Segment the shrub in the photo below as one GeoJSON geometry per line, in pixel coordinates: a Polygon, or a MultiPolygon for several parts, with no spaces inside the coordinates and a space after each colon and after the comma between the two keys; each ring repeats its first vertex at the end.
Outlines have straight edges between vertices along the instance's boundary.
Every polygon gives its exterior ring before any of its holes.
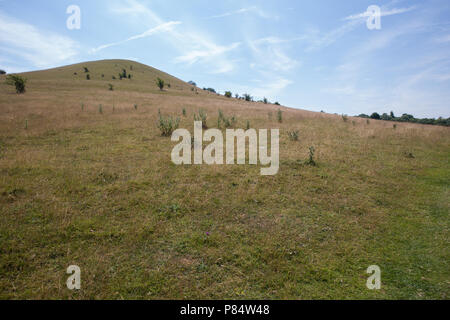
{"type": "Polygon", "coordinates": [[[2,75],[6,74],[6,71],[5,71],[1,69],[0,70],[0,75],[2,75]]]}
{"type": "Polygon", "coordinates": [[[85,73],[89,73],[89,71],[87,67],[84,67],[84,71],[85,73]]]}
{"type": "Polygon", "coordinates": [[[159,111],[159,118],[158,123],[157,125],[161,132],[162,137],[163,136],[171,136],[174,131],[178,129],[180,120],[179,118],[174,119],[171,117],[164,118],[159,111]]]}
{"type": "Polygon", "coordinates": [[[232,92],[230,91],[226,91],[224,95],[226,96],[224,97],[231,98],[232,96],[232,92]]]}
{"type": "Polygon", "coordinates": [[[108,84],[109,88],[110,91],[114,91],[114,86],[112,84],[108,84]]]}
{"type": "Polygon", "coordinates": [[[348,116],[343,114],[342,117],[343,121],[346,122],[348,121],[348,116]]]}
{"type": "Polygon", "coordinates": [[[8,75],[6,79],[6,83],[9,85],[14,85],[16,90],[16,93],[21,94],[25,93],[26,92],[26,88],[25,88],[27,80],[27,79],[22,77],[18,75],[8,75]]]}
{"type": "Polygon", "coordinates": [[[134,109],[137,110],[138,109],[138,105],[136,104],[134,104],[134,109]]]}
{"type": "Polygon", "coordinates": [[[99,113],[102,114],[103,114],[103,109],[101,103],[99,106],[99,113]]]}
{"type": "Polygon", "coordinates": [[[90,80],[90,75],[88,73],[86,76],[87,81],[88,80],[90,80]]]}
{"type": "Polygon", "coordinates": [[[111,79],[116,80],[116,77],[114,76],[111,77],[113,78],[111,79]]]}
{"type": "Polygon", "coordinates": [[[130,74],[128,74],[128,79],[131,79],[132,75],[130,74]]]}
{"type": "Polygon", "coordinates": [[[186,109],[187,108],[183,108],[182,113],[185,118],[187,114],[186,109]]]}
{"type": "Polygon", "coordinates": [[[283,121],[282,117],[282,113],[281,109],[278,109],[277,114],[277,119],[279,123],[282,123],[283,121]]]}
{"type": "Polygon", "coordinates": [[[251,102],[249,101],[253,101],[253,97],[249,94],[245,93],[247,94],[244,94],[243,96],[245,100],[246,101],[251,102]]]}
{"type": "Polygon", "coordinates": [[[236,93],[235,96],[236,99],[239,99],[240,98],[239,94],[236,93]]]}
{"type": "Polygon", "coordinates": [[[212,88],[203,88],[203,90],[208,91],[212,93],[216,93],[216,90],[212,88]]]}
{"type": "Polygon", "coordinates": [[[198,85],[193,81],[189,81],[188,84],[189,84],[196,87],[198,85]]]}
{"type": "Polygon", "coordinates": [[[156,83],[158,87],[161,91],[164,89],[165,84],[164,80],[163,80],[159,78],[157,78],[156,83]]]}
{"type": "Polygon", "coordinates": [[[263,102],[264,104],[268,104],[268,99],[264,97],[263,102]]]}
{"type": "Polygon", "coordinates": [[[102,74],[101,77],[104,78],[104,74],[102,74]]]}
{"type": "Polygon", "coordinates": [[[275,102],[275,106],[276,105],[280,106],[280,103],[279,102],[275,102]]]}
{"type": "Polygon", "coordinates": [[[207,115],[203,110],[199,110],[198,116],[197,114],[194,114],[194,121],[201,121],[203,129],[208,129],[207,124],[207,115]]]}
{"type": "Polygon", "coordinates": [[[298,141],[299,139],[299,130],[295,130],[291,131],[288,131],[288,135],[290,140],[293,141],[298,141]]]}
{"type": "Polygon", "coordinates": [[[397,124],[394,124],[393,127],[394,131],[397,127],[397,124]]]}

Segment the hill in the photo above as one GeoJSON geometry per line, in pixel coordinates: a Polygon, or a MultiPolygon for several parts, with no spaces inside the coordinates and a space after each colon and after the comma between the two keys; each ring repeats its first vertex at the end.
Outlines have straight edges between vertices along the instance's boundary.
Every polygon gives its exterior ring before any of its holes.
{"type": "Polygon", "coordinates": [[[4,299],[89,299],[184,299],[315,299],[448,299],[450,275],[448,265],[450,158],[450,128],[412,124],[349,118],[227,98],[199,89],[160,71],[133,61],[106,60],[22,74],[28,79],[26,94],[19,95],[0,78],[0,296],[4,299]],[[245,128],[248,121],[252,128],[280,128],[280,170],[276,176],[261,176],[258,165],[175,166],[170,157],[175,142],[161,135],[157,126],[158,110],[165,116],[181,117],[180,127],[193,131],[193,114],[202,109],[208,114],[208,127],[216,128],[219,109],[228,117],[236,116],[235,128],[245,128]],[[77,265],[81,268],[82,290],[70,291],[65,287],[68,265],[77,265]],[[379,265],[382,273],[382,290],[367,290],[367,269],[370,265],[379,265]],[[172,85],[161,92],[155,84],[157,76],[172,85]],[[315,150],[315,167],[307,162],[311,145],[315,150]],[[288,133],[299,129],[299,141],[290,141],[288,133]],[[120,80],[118,75],[124,69],[132,77],[120,80]],[[278,108],[282,111],[282,123],[277,121],[278,108]]]}

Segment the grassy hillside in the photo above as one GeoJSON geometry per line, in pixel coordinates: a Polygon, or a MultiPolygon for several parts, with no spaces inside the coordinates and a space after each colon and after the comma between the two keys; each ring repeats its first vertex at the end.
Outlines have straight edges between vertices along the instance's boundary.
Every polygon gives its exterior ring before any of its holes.
{"type": "Polygon", "coordinates": [[[0,298],[103,299],[229,298],[234,299],[306,299],[314,298],[363,299],[449,299],[449,264],[450,128],[399,123],[396,128],[389,122],[350,118],[346,122],[339,116],[283,108],[283,123],[277,123],[277,106],[225,98],[200,90],[155,69],[132,61],[112,60],[86,63],[24,74],[28,79],[27,94],[19,95],[0,78],[0,298]],[[235,115],[238,120],[236,127],[244,128],[249,120],[252,128],[280,128],[280,170],[277,176],[260,176],[259,166],[174,166],[169,157],[175,143],[161,136],[156,125],[159,108],[162,114],[181,117],[181,127],[193,131],[193,113],[206,109],[209,127],[216,127],[219,108],[228,116],[235,115]],[[66,268],[73,263],[81,268],[82,289],[73,293],[66,288],[66,268]],[[380,265],[382,273],[382,289],[374,292],[366,288],[366,269],[371,265],[380,265]],[[310,146],[315,146],[317,167],[305,164],[310,146]],[[157,76],[172,84],[161,93],[154,82],[157,76]],[[131,79],[112,80],[124,68],[133,75],[131,79]],[[288,130],[300,130],[299,141],[289,141],[288,130]],[[88,67],[91,80],[87,80],[83,67],[88,67]],[[108,83],[113,83],[115,91],[108,91],[108,83]]]}

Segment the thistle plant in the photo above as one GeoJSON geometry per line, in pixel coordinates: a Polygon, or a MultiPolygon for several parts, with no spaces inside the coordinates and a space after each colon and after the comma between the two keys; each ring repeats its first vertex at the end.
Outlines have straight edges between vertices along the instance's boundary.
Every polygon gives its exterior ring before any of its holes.
{"type": "Polygon", "coordinates": [[[180,121],[179,117],[175,119],[172,117],[163,117],[159,110],[159,116],[158,123],[157,125],[161,132],[162,136],[171,136],[174,131],[178,129],[180,121]]]}
{"type": "Polygon", "coordinates": [[[307,162],[308,165],[315,166],[316,164],[315,159],[314,161],[315,149],[313,146],[310,146],[309,149],[309,158],[307,162]]]}
{"type": "Polygon", "coordinates": [[[201,121],[202,123],[202,128],[204,129],[208,129],[207,122],[207,115],[203,110],[199,110],[198,116],[197,114],[194,114],[194,121],[201,121]]]}

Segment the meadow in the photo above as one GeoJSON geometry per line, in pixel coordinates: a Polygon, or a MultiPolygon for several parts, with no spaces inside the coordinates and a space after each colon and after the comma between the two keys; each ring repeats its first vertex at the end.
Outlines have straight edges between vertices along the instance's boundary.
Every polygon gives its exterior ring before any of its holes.
{"type": "Polygon", "coordinates": [[[202,90],[160,71],[132,61],[107,60],[23,74],[28,80],[26,93],[20,95],[0,77],[0,299],[448,299],[450,290],[449,214],[450,202],[450,128],[437,126],[379,121],[313,112],[226,97],[202,90]],[[194,114],[204,109],[210,129],[216,127],[220,109],[228,117],[235,116],[237,128],[275,129],[280,128],[280,169],[276,176],[260,176],[260,165],[175,166],[170,157],[174,143],[157,128],[158,110],[165,116],[180,117],[180,128],[193,129],[194,114]],[[381,266],[382,290],[368,290],[366,269],[371,265],[381,266]],[[66,286],[68,265],[78,265],[81,269],[81,290],[69,291],[66,286]],[[158,76],[171,86],[162,91],[154,84],[158,76]],[[120,80],[118,75],[124,68],[133,77],[120,80]],[[308,163],[310,147],[314,147],[314,165],[308,163]],[[291,139],[289,133],[298,129],[298,141],[291,139]],[[276,118],[279,108],[283,116],[282,123],[276,118]]]}

